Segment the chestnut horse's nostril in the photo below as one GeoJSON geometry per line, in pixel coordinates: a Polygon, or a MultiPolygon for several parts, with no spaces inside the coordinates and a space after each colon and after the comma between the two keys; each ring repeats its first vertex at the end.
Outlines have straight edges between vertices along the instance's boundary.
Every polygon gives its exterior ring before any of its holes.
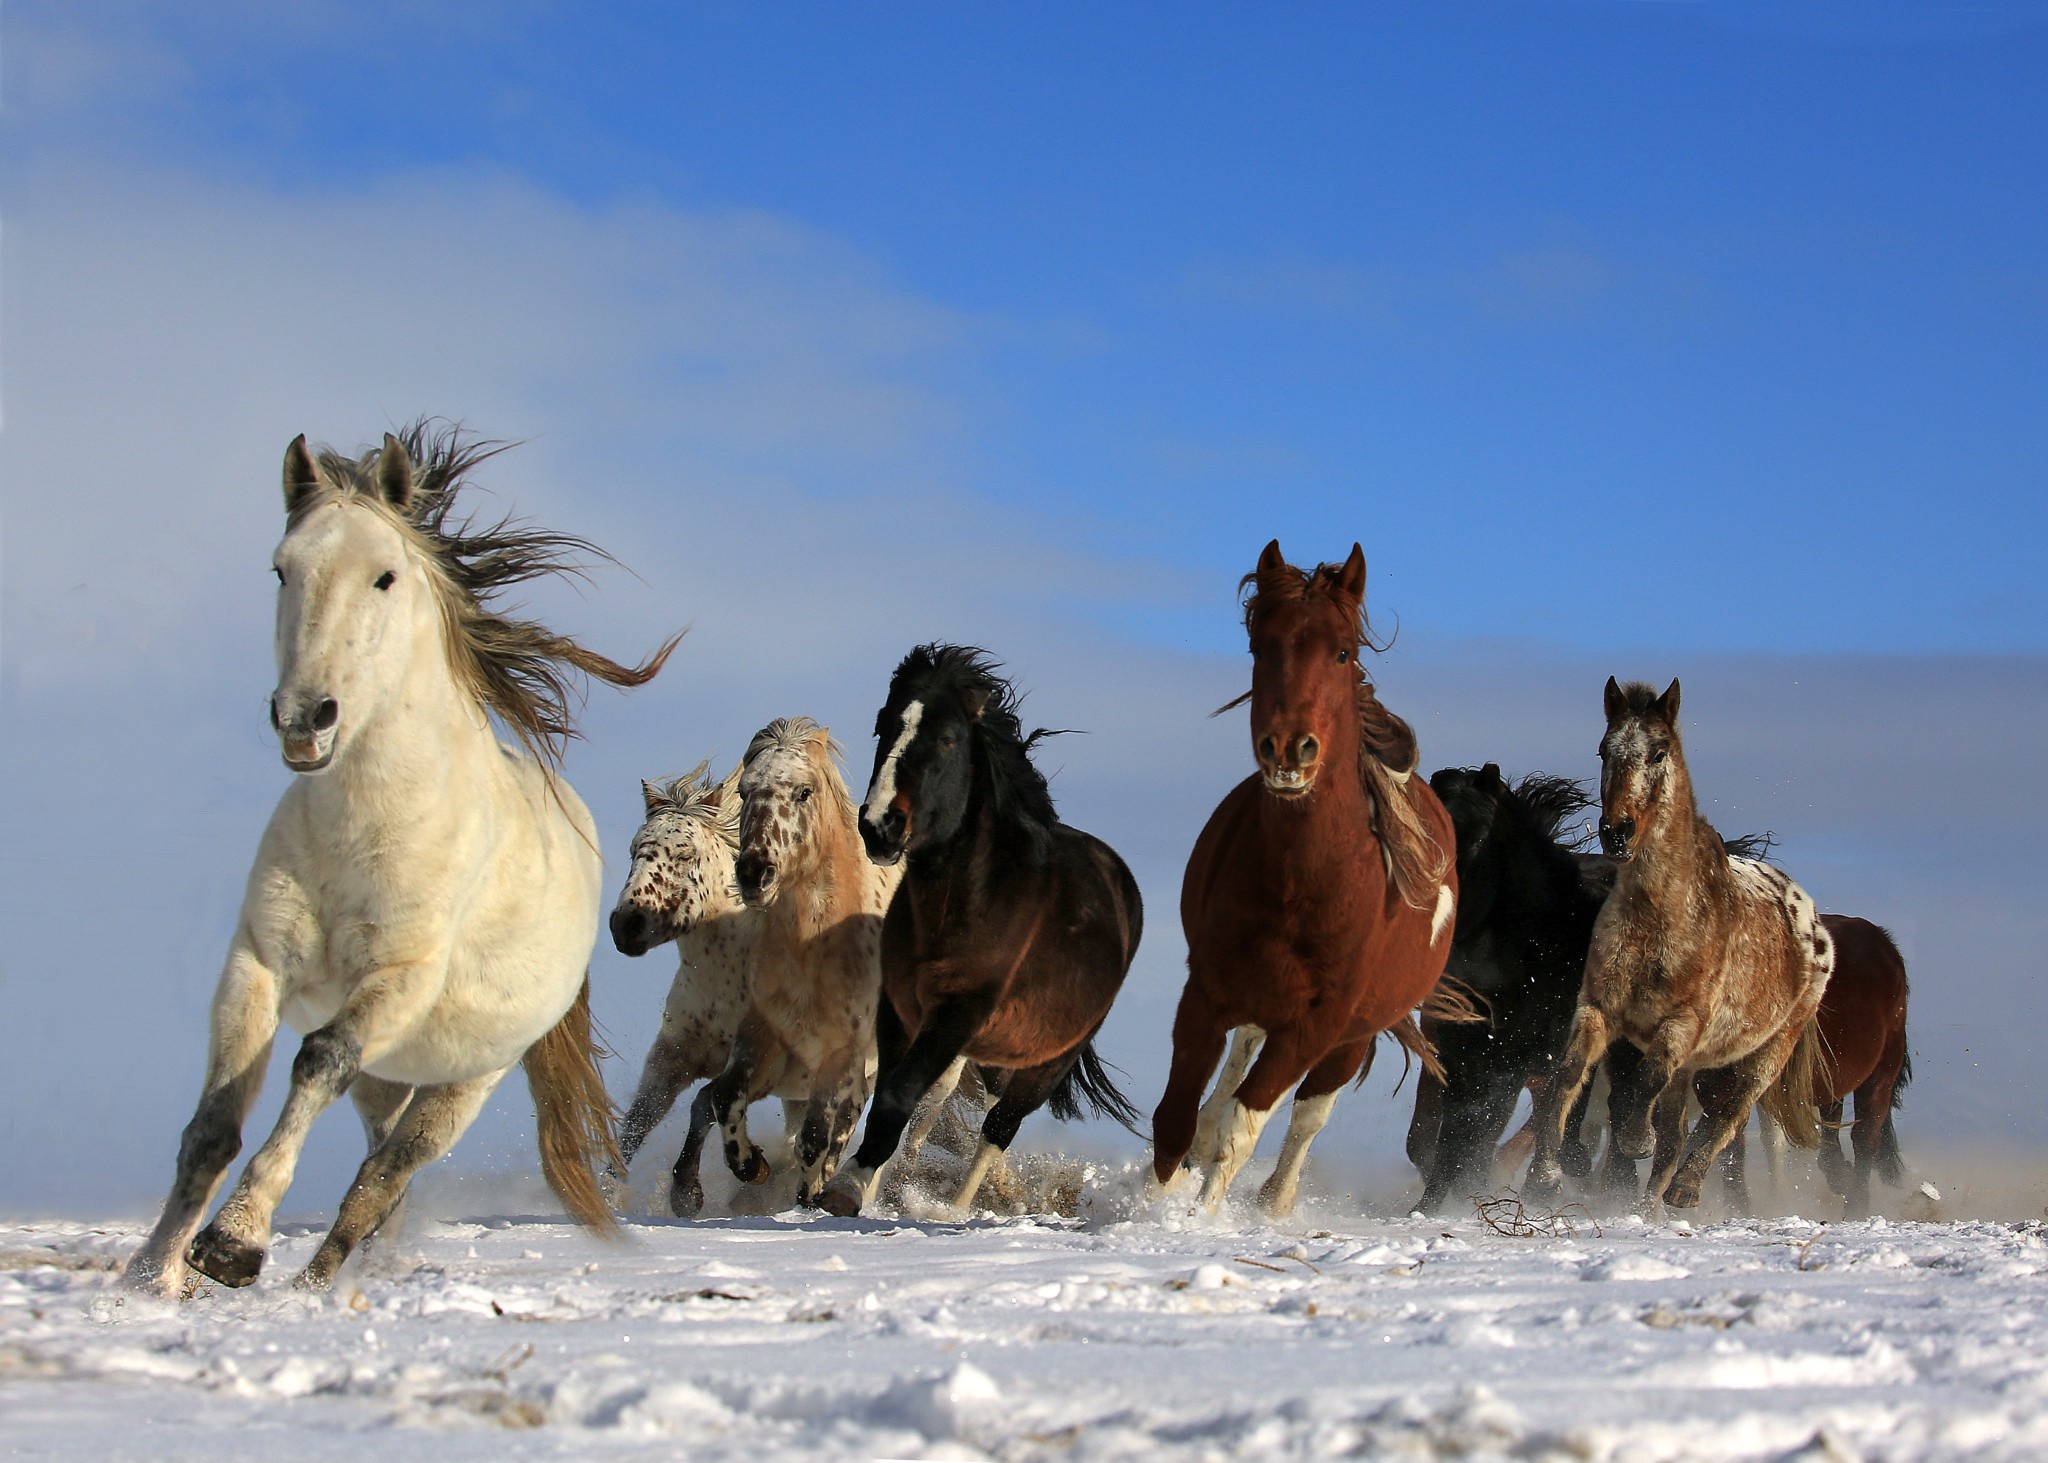
{"type": "Polygon", "coordinates": [[[338,704],[333,698],[326,698],[321,701],[315,711],[311,724],[315,731],[324,731],[334,726],[338,720],[338,704]]]}
{"type": "Polygon", "coordinates": [[[1269,763],[1277,762],[1277,748],[1273,737],[1269,735],[1260,739],[1258,746],[1258,752],[1261,759],[1269,763]]]}
{"type": "Polygon", "coordinates": [[[1320,748],[1318,740],[1312,735],[1305,735],[1300,739],[1297,749],[1297,761],[1299,765],[1306,766],[1317,760],[1320,748]]]}

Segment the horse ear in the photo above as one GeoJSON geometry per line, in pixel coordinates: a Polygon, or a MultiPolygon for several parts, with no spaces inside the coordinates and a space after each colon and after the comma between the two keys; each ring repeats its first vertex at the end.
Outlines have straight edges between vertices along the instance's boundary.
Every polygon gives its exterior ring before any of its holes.
{"type": "Polygon", "coordinates": [[[991,695],[990,689],[986,687],[976,686],[963,689],[960,694],[962,706],[970,720],[978,722],[981,718],[991,695]]]}
{"type": "Polygon", "coordinates": [[[643,801],[647,812],[652,813],[662,800],[659,791],[654,784],[646,780],[642,780],[640,785],[643,793],[643,801]]]}
{"type": "Polygon", "coordinates": [[[1499,791],[1504,786],[1499,765],[1489,761],[1481,767],[1477,781],[1483,791],[1491,794],[1499,791]]]}
{"type": "Polygon", "coordinates": [[[380,494],[389,505],[402,512],[410,507],[414,488],[413,465],[405,447],[395,435],[386,432],[376,468],[376,478],[380,494]]]}
{"type": "Polygon", "coordinates": [[[1257,564],[1256,573],[1261,578],[1281,572],[1287,566],[1279,541],[1275,537],[1264,549],[1257,564]]]}
{"type": "Polygon", "coordinates": [[[1606,682],[1604,694],[1604,706],[1606,718],[1610,724],[1620,720],[1627,711],[1627,702],[1616,679],[1611,675],[1606,682]]]}
{"type": "Polygon", "coordinates": [[[1657,701],[1655,708],[1666,722],[1673,727],[1677,727],[1680,701],[1680,683],[1675,677],[1667,689],[1657,701]]]}
{"type": "Polygon", "coordinates": [[[1334,587],[1338,593],[1355,602],[1363,603],[1366,586],[1367,568],[1361,545],[1355,542],[1350,554],[1334,579],[1334,587]]]}
{"type": "Polygon", "coordinates": [[[305,436],[302,432],[292,440],[285,453],[282,478],[283,493],[288,514],[295,511],[306,496],[318,486],[319,478],[317,464],[307,445],[305,436]]]}

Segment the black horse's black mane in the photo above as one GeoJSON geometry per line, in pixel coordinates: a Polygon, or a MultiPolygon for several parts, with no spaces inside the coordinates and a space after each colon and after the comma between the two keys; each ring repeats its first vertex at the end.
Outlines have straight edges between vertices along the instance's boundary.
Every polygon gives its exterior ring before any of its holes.
{"type": "Polygon", "coordinates": [[[1587,829],[1567,830],[1566,821],[1592,808],[1594,801],[1583,782],[1558,775],[1530,772],[1504,790],[1522,809],[1546,839],[1575,848],[1587,843],[1590,835],[1587,829]]]}
{"type": "Polygon", "coordinates": [[[1021,697],[999,673],[1000,665],[989,652],[976,647],[933,643],[918,646],[908,653],[895,672],[894,683],[926,703],[948,696],[961,703],[984,697],[981,712],[973,722],[976,740],[986,752],[994,805],[998,815],[1017,819],[1039,832],[1047,832],[1059,821],[1047,780],[1031,761],[1030,753],[1041,739],[1060,733],[1041,728],[1025,735],[1018,713],[1021,697]]]}

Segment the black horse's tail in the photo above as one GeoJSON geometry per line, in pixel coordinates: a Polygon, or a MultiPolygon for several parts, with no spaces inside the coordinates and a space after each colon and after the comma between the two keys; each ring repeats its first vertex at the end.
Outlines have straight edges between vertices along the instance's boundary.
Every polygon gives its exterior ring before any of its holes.
{"type": "Polygon", "coordinates": [[[1144,1137],[1137,1125],[1141,1116],[1110,1078],[1112,1067],[1101,1059],[1095,1049],[1092,1035],[1083,1044],[1077,1058],[1050,1096],[1047,1106],[1054,1117],[1063,1121],[1076,1120],[1084,1116],[1084,1102],[1096,1115],[1110,1118],[1137,1136],[1144,1137]]]}

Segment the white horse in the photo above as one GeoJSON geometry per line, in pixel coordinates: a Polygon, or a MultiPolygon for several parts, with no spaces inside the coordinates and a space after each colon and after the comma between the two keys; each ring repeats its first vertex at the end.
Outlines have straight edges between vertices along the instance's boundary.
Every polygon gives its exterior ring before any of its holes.
{"type": "Polygon", "coordinates": [[[806,1105],[796,1144],[800,1202],[809,1204],[830,1177],[866,1101],[875,1065],[875,1012],[880,993],[880,923],[902,871],[877,868],[867,858],[856,824],[857,813],[836,763],[838,750],[827,729],[806,717],[780,718],[755,735],[743,760],[741,838],[735,873],[745,902],[763,913],[746,1005],[725,1070],[702,1088],[692,1107],[690,1130],[676,1170],[676,1199],[692,1213],[702,1200],[695,1179],[704,1135],[714,1120],[722,1127],[727,1165],[744,1183],[766,1182],[770,1167],[746,1130],[747,1105],[770,1095],[806,1105]]]}
{"type": "Polygon", "coordinates": [[[323,1289],[355,1246],[388,1220],[417,1170],[447,1152],[512,1066],[523,1060],[536,1103],[543,1173],[572,1215],[593,1229],[611,1228],[594,1165],[612,1152],[610,1107],[589,1033],[587,964],[599,913],[601,867],[591,815],[554,770],[572,728],[567,699],[579,674],[627,687],[651,680],[675,642],[632,670],[492,607],[497,590],[553,572],[573,571],[583,541],[500,524],[484,529],[448,520],[468,471],[496,449],[420,423],[356,460],[291,442],[282,473],[288,528],[276,552],[278,684],[269,711],[293,779],[263,834],[212,1010],[208,1067],[196,1113],[184,1131],[174,1183],[155,1229],[127,1266],[127,1283],[172,1298],[184,1292],[189,1266],[231,1287],[255,1280],[310,1123],[346,1090],[353,1093],[371,1149],[300,1285],[323,1289]],[[304,1033],[279,1121],[210,1225],[194,1234],[240,1142],[281,1018],[304,1033]],[[515,749],[493,734],[493,713],[525,746],[515,749]]]}

